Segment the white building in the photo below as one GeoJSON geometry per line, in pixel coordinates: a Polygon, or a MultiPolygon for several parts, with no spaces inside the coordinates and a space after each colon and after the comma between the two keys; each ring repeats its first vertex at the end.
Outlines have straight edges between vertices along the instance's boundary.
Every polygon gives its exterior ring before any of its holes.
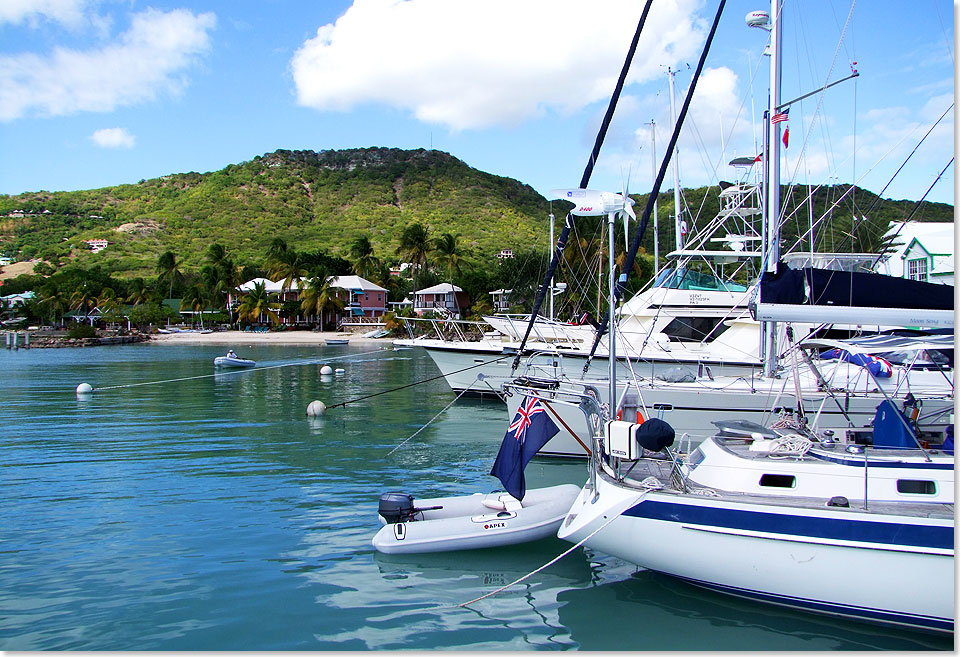
{"type": "Polygon", "coordinates": [[[879,265],[879,273],[928,282],[953,285],[955,272],[954,262],[955,234],[953,222],[892,222],[887,234],[896,234],[895,247],[885,262],[879,265]]]}

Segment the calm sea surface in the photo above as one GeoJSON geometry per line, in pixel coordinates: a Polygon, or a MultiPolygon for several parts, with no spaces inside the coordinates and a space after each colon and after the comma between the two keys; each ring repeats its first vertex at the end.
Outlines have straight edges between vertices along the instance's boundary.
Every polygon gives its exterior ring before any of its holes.
{"type": "MultiPolygon", "coordinates": [[[[425,352],[357,345],[330,347],[241,346],[238,352],[259,362],[255,370],[213,375],[212,358],[225,352],[223,347],[154,345],[0,351],[3,380],[0,428],[0,650],[528,650],[951,650],[953,640],[800,614],[710,593],[588,550],[578,550],[520,585],[464,609],[455,606],[492,591],[543,565],[569,546],[556,539],[514,548],[392,558],[373,551],[379,493],[395,489],[423,497],[489,492],[500,485],[489,473],[506,425],[505,407],[492,401],[462,400],[440,413],[455,397],[441,380],[408,386],[439,374],[425,352]],[[336,407],[320,418],[306,418],[305,409],[315,399],[336,407]],[[320,376],[322,363],[345,369],[343,375],[320,376]],[[98,390],[80,399],[74,390],[85,381],[98,390]]],[[[535,459],[527,469],[528,487],[584,481],[585,464],[535,459]]]]}

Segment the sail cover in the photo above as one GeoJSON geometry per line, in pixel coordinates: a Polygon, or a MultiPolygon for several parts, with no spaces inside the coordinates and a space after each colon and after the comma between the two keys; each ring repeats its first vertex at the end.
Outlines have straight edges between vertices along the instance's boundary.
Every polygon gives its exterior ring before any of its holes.
{"type": "Polygon", "coordinates": [[[780,263],[775,274],[764,274],[760,284],[760,303],[829,305],[863,307],[945,310],[954,309],[953,286],[917,281],[874,273],[839,271],[814,268],[790,269],[780,263]]]}

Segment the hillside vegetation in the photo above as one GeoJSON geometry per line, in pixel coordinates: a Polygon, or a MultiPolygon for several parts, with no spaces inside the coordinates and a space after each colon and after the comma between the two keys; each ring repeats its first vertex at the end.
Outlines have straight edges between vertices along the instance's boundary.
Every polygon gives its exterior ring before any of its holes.
{"type": "MultiPolygon", "coordinates": [[[[404,228],[421,223],[434,236],[445,233],[457,234],[466,265],[488,267],[500,249],[525,250],[535,246],[546,251],[550,203],[527,184],[475,170],[456,158],[440,151],[369,148],[321,152],[279,150],[214,172],[173,174],[132,184],[77,192],[39,192],[0,197],[0,253],[22,260],[39,257],[57,267],[70,263],[83,267],[97,266],[120,279],[154,275],[159,256],[172,250],[183,269],[198,269],[210,244],[223,244],[238,264],[260,265],[276,237],[302,252],[318,252],[349,259],[351,245],[359,236],[368,238],[376,256],[385,262],[399,263],[397,251],[404,228]],[[108,249],[92,254],[85,240],[100,238],[110,241],[108,249]]],[[[916,207],[913,201],[880,200],[870,191],[839,185],[817,189],[813,204],[815,219],[832,207],[831,219],[816,230],[817,250],[875,251],[890,221],[906,219],[916,207]]],[[[700,225],[718,211],[717,187],[683,190],[684,203],[700,225]]],[[[796,210],[806,196],[806,189],[783,190],[792,219],[784,229],[785,247],[809,224],[807,209],[796,210]]],[[[659,195],[661,254],[673,249],[673,193],[665,191],[659,195]]],[[[927,221],[953,221],[952,205],[924,202],[912,218],[927,221]]],[[[653,253],[652,230],[648,230],[643,242],[646,252],[653,253]]],[[[640,215],[648,197],[635,194],[640,215]]],[[[563,210],[554,204],[559,229],[563,210]]],[[[595,230],[598,222],[585,221],[585,227],[595,230]]]]}
{"type": "Polygon", "coordinates": [[[454,157],[438,151],[370,148],[323,152],[279,150],[214,172],[174,174],[133,184],[76,192],[42,192],[0,197],[0,251],[19,260],[38,257],[59,265],[72,258],[82,265],[98,264],[106,271],[123,276],[151,275],[162,252],[173,251],[184,268],[198,267],[208,246],[215,241],[225,245],[239,262],[260,262],[277,236],[301,251],[323,251],[336,256],[345,256],[356,237],[368,236],[379,258],[393,259],[404,227],[418,222],[434,233],[458,233],[461,246],[475,259],[488,258],[503,249],[544,241],[548,203],[530,187],[519,182],[477,171],[454,157]],[[84,240],[106,238],[111,245],[101,253],[91,254],[84,240]],[[18,209],[26,213],[23,218],[7,216],[18,209]]]}

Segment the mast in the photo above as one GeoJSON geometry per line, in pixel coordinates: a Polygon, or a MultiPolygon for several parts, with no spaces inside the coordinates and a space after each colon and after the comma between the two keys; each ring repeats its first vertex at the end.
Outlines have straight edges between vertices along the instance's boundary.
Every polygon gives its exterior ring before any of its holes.
{"type": "MultiPolygon", "coordinates": [[[[549,319],[554,320],[554,278],[552,274],[551,275],[549,283],[550,287],[549,304],[549,319]]],[[[552,211],[549,215],[550,225],[550,244],[554,245],[554,231],[555,217],[552,211]]]]}
{"type": "MultiPolygon", "coordinates": [[[[675,146],[672,156],[672,166],[674,182],[675,248],[679,251],[683,246],[683,240],[681,232],[682,213],[680,203],[679,172],[678,161],[679,159],[678,150],[675,146]]],[[[671,118],[676,129],[677,122],[677,118],[675,106],[675,101],[674,80],[676,72],[668,67],[671,118]]]]}
{"type": "MultiPolygon", "coordinates": [[[[782,26],[781,19],[782,0],[771,0],[771,35],[770,88],[767,133],[768,152],[767,163],[767,203],[765,208],[766,224],[766,254],[765,271],[772,273],[776,272],[779,259],[780,161],[780,123],[773,120],[780,106],[782,26]]],[[[776,367],[776,322],[764,323],[764,376],[772,376],[776,367]]]]}
{"type": "MultiPolygon", "coordinates": [[[[659,236],[657,210],[657,204],[655,198],[653,208],[653,235],[655,264],[654,273],[655,277],[659,272],[659,236]]],[[[651,161],[652,179],[655,179],[657,174],[656,150],[655,131],[655,121],[651,120],[650,124],[651,128],[651,161]]]]}

